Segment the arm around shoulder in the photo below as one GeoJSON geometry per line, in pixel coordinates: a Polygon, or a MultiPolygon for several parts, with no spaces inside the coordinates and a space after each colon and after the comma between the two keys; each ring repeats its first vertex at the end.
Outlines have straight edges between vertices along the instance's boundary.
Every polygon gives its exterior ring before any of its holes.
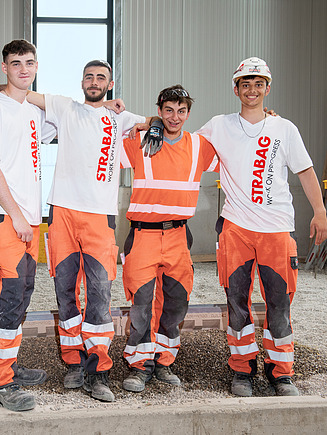
{"type": "Polygon", "coordinates": [[[45,110],[45,99],[44,94],[40,94],[36,92],[32,91],[29,91],[27,94],[26,98],[28,102],[35,105],[39,107],[40,109],[45,110]]]}
{"type": "Polygon", "coordinates": [[[314,211],[314,215],[311,221],[310,226],[310,239],[316,234],[316,240],[315,242],[317,245],[322,243],[327,237],[327,223],[326,210],[324,206],[320,186],[316,174],[312,166],[307,169],[298,173],[299,178],[305,193],[314,211]]]}

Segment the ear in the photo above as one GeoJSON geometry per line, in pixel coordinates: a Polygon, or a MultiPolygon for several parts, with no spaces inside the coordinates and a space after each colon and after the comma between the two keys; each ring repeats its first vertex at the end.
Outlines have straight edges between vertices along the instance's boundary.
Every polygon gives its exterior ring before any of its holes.
{"type": "Polygon", "coordinates": [[[188,120],[190,113],[190,109],[187,114],[186,120],[188,120]]]}
{"type": "Polygon", "coordinates": [[[112,81],[109,83],[108,90],[109,91],[113,88],[114,84],[114,81],[112,81]]]}
{"type": "Polygon", "coordinates": [[[2,69],[3,73],[7,75],[7,64],[4,62],[2,62],[2,69]]]}
{"type": "Polygon", "coordinates": [[[270,85],[267,85],[265,95],[266,96],[270,93],[271,87],[270,85]]]}
{"type": "Polygon", "coordinates": [[[35,72],[37,73],[38,69],[38,62],[36,62],[36,68],[35,72]]]}
{"type": "Polygon", "coordinates": [[[237,86],[234,86],[234,94],[238,97],[239,96],[239,92],[237,86]]]}
{"type": "Polygon", "coordinates": [[[158,109],[158,115],[161,119],[161,110],[159,106],[158,109]]]}

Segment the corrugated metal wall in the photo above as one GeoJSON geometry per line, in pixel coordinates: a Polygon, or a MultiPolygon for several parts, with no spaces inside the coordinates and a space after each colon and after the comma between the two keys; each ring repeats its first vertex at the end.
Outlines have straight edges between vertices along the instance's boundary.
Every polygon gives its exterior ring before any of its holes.
{"type": "MultiPolygon", "coordinates": [[[[155,103],[157,95],[163,87],[178,83],[182,83],[196,100],[186,127],[190,131],[195,130],[214,115],[238,110],[238,101],[231,91],[231,75],[241,59],[255,55],[266,59],[273,73],[272,91],[266,103],[283,116],[293,121],[299,128],[314,162],[317,174],[321,178],[326,152],[327,123],[325,122],[327,89],[326,81],[327,61],[326,43],[327,39],[327,0],[116,0],[116,13],[121,6],[122,63],[118,62],[122,70],[122,95],[129,110],[137,113],[152,114],[156,111],[155,103]]],[[[214,252],[214,227],[217,205],[217,192],[215,188],[214,175],[206,175],[202,181],[203,187],[200,197],[197,216],[190,221],[195,236],[194,253],[214,252]]],[[[1,46],[12,39],[24,37],[24,8],[31,0],[0,0],[0,40],[1,46]]],[[[305,255],[308,248],[308,227],[312,211],[295,176],[291,176],[290,180],[296,209],[296,219],[300,255],[305,255]]],[[[5,79],[1,72],[1,83],[5,79]]]]}
{"type": "MultiPolygon", "coordinates": [[[[3,45],[9,42],[13,39],[24,38],[24,0],[0,0],[0,39],[1,51],[3,46],[3,45]]],[[[4,83],[5,79],[5,75],[0,71],[0,82],[4,83]]]]}
{"type": "MultiPolygon", "coordinates": [[[[232,94],[231,77],[240,60],[250,56],[258,56],[267,60],[273,75],[272,91],[267,99],[268,106],[273,108],[281,115],[291,120],[298,126],[312,158],[319,178],[321,177],[327,149],[326,142],[326,100],[327,88],[325,76],[327,57],[326,47],[327,35],[327,0],[122,0],[123,14],[122,36],[123,40],[123,79],[122,94],[128,108],[137,113],[154,114],[157,95],[162,88],[177,83],[182,83],[196,100],[186,127],[190,132],[198,128],[214,115],[238,110],[238,99],[232,94]]],[[[296,221],[300,255],[305,255],[309,245],[308,228],[312,212],[296,177],[291,175],[290,180],[296,211],[296,221]]],[[[196,217],[191,220],[192,229],[202,228],[200,220],[196,217]]],[[[202,184],[213,187],[214,176],[206,176],[202,184]]],[[[201,216],[201,196],[198,211],[201,216]]],[[[210,208],[216,210],[215,203],[210,208]]]]}

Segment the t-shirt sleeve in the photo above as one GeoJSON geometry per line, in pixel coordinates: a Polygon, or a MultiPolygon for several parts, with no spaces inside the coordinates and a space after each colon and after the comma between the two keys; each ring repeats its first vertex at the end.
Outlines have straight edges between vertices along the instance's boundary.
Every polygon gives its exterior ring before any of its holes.
{"type": "Polygon", "coordinates": [[[136,154],[139,149],[141,140],[140,137],[140,133],[138,133],[135,139],[126,138],[123,142],[123,148],[121,154],[121,167],[124,168],[135,168],[135,166],[136,154]]]}
{"type": "Polygon", "coordinates": [[[46,121],[53,123],[56,127],[59,124],[63,114],[65,111],[71,104],[73,100],[71,98],[62,96],[56,95],[45,94],[45,103],[46,121]]]}
{"type": "Polygon", "coordinates": [[[287,150],[288,150],[286,158],[287,165],[294,174],[300,172],[313,166],[312,161],[306,149],[301,136],[296,126],[290,122],[290,130],[287,150]]]}
{"type": "Polygon", "coordinates": [[[122,133],[123,137],[126,137],[133,126],[138,123],[144,123],[146,119],[144,116],[134,114],[130,112],[126,111],[124,111],[119,115],[117,115],[122,117],[122,133]]]}
{"type": "Polygon", "coordinates": [[[41,112],[41,141],[44,143],[49,144],[52,140],[57,134],[57,130],[54,124],[50,122],[46,121],[45,113],[42,109],[41,112]]]}
{"type": "Polygon", "coordinates": [[[220,169],[219,160],[214,148],[213,147],[210,142],[200,135],[201,147],[203,162],[203,170],[209,172],[219,172],[220,169]]]}
{"type": "Polygon", "coordinates": [[[208,141],[211,143],[212,143],[213,130],[212,119],[210,120],[198,130],[197,129],[196,133],[202,136],[208,141]]]}

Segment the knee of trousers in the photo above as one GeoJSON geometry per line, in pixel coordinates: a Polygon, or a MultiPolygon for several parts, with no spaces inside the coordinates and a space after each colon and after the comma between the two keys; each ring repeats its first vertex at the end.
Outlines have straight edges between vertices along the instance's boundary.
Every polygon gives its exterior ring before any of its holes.
{"type": "Polygon", "coordinates": [[[274,338],[282,338],[291,334],[292,330],[290,320],[290,296],[287,292],[287,284],[281,275],[268,266],[263,266],[259,265],[259,270],[264,289],[267,308],[267,318],[268,328],[274,338]]]}
{"type": "Polygon", "coordinates": [[[143,338],[145,334],[150,328],[152,316],[152,304],[148,304],[146,305],[132,305],[130,311],[131,329],[130,331],[131,335],[131,339],[133,336],[133,342],[137,342],[143,338]]]}
{"type": "Polygon", "coordinates": [[[236,331],[240,331],[247,325],[252,323],[248,306],[249,294],[252,281],[251,278],[251,273],[254,260],[249,260],[235,270],[229,277],[229,287],[225,289],[226,293],[228,306],[229,326],[236,331]]]}

